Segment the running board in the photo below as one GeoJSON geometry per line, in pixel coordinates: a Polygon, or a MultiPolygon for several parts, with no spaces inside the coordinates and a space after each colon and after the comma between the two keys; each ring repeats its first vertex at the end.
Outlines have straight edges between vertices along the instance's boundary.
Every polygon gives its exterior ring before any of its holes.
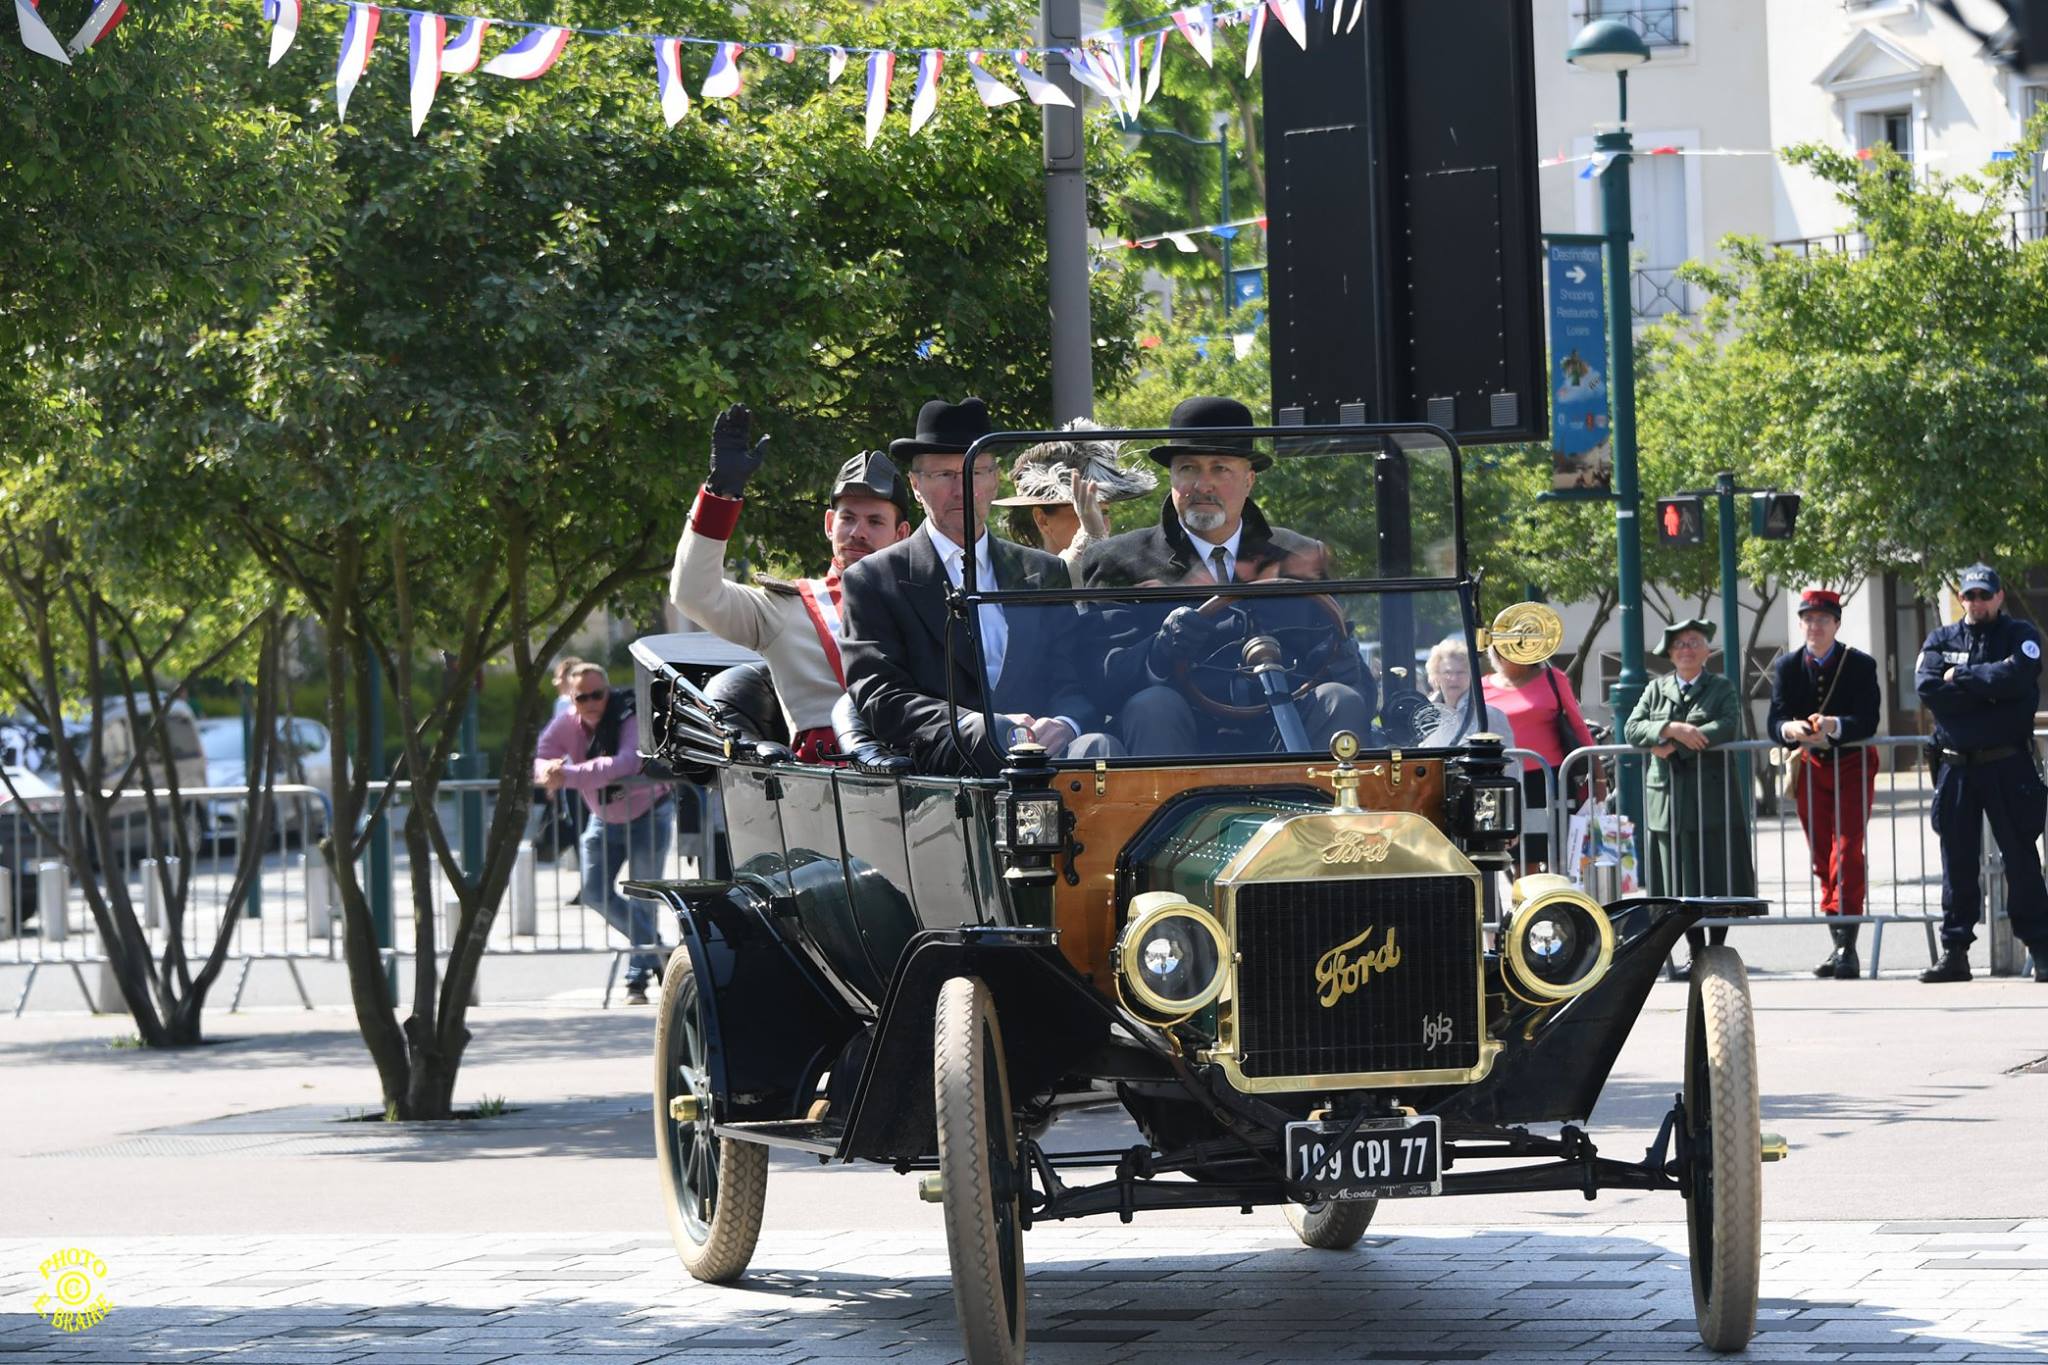
{"type": "Polygon", "coordinates": [[[829,1157],[837,1154],[844,1130],[843,1122],[832,1120],[815,1121],[807,1119],[719,1124],[712,1125],[717,1136],[779,1148],[784,1148],[829,1157]]]}

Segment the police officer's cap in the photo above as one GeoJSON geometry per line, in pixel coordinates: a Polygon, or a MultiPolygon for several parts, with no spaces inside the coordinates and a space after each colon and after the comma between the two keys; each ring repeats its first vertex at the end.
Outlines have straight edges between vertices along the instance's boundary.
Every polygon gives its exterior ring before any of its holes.
{"type": "Polygon", "coordinates": [[[1981,590],[1994,595],[2001,590],[2001,581],[1996,571],[1987,564],[1979,562],[1964,570],[1961,576],[1959,591],[1965,593],[1975,590],[1981,590]]]}
{"type": "Polygon", "coordinates": [[[894,503],[905,521],[910,518],[910,496],[907,483],[887,455],[879,451],[867,451],[856,455],[846,461],[840,469],[831,492],[831,503],[836,504],[841,497],[850,494],[878,497],[894,503]]]}

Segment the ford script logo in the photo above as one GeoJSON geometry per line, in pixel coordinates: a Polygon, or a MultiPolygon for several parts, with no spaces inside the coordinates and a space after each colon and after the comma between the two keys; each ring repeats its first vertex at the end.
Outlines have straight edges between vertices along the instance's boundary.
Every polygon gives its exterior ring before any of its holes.
{"type": "Polygon", "coordinates": [[[1341,865],[1365,863],[1383,863],[1389,855],[1391,843],[1389,836],[1381,832],[1358,830],[1346,830],[1326,844],[1321,855],[1321,862],[1326,865],[1341,865]]]}
{"type": "Polygon", "coordinates": [[[1384,974],[1398,965],[1402,958],[1392,929],[1382,943],[1374,949],[1365,946],[1378,927],[1370,925],[1359,935],[1327,951],[1318,959],[1315,970],[1319,1004],[1326,1009],[1334,1006],[1337,1001],[1367,985],[1375,972],[1384,974]]]}

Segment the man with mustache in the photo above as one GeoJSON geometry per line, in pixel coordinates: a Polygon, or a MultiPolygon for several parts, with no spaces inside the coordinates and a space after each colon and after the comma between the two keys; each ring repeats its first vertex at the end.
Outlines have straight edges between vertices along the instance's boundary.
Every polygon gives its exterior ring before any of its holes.
{"type": "Polygon", "coordinates": [[[675,556],[669,594],[678,610],[707,631],[763,655],[798,758],[815,762],[838,757],[830,711],[846,688],[839,634],[843,574],[854,563],[909,536],[909,492],[895,465],[881,452],[862,452],[844,462],[834,483],[822,526],[831,552],[825,576],[791,582],[762,576],[755,585],[735,584],[724,577],[724,556],[742,509],[745,485],[763,464],[770,438],[749,445],[751,415],[745,405],[732,405],[714,423],[710,474],[700,491],[675,556]]]}
{"type": "MultiPolygon", "coordinates": [[[[1328,550],[1322,542],[1270,524],[1250,496],[1261,472],[1271,467],[1272,456],[1248,438],[1206,433],[1256,425],[1246,405],[1224,397],[1192,397],[1177,404],[1168,423],[1180,439],[1154,448],[1149,456],[1168,470],[1170,487],[1157,524],[1109,538],[1093,547],[1083,560],[1082,579],[1089,588],[1214,583],[1225,593],[1230,583],[1280,579],[1313,580],[1327,578],[1328,550]]],[[[1100,614],[1109,641],[1101,673],[1102,699],[1120,714],[1120,738],[1131,753],[1158,755],[1266,750],[1273,747],[1273,724],[1205,723],[1172,679],[1177,665],[1212,658],[1230,642],[1239,623],[1231,616],[1203,617],[1192,603],[1180,606],[1122,604],[1105,607],[1100,614]]],[[[1371,735],[1373,682],[1346,640],[1334,674],[1297,705],[1311,742],[1323,746],[1338,729],[1371,735]]],[[[1275,600],[1255,609],[1273,620],[1311,619],[1300,602],[1275,600]]]]}

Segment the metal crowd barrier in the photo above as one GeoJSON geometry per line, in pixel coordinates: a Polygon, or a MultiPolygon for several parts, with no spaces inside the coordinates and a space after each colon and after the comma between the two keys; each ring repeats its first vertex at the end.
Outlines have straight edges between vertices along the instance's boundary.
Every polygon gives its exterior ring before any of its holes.
{"type": "MultiPolygon", "coordinates": [[[[1654,839],[1669,853],[1660,882],[1677,881],[1686,894],[1755,894],[1771,902],[1772,912],[1765,920],[1705,921],[1709,926],[1871,924],[1869,975],[1878,975],[1886,925],[1917,924],[1923,928],[1930,962],[1936,958],[1941,917],[1941,856],[1931,825],[1933,790],[1923,756],[1928,744],[1923,736],[1880,736],[1839,748],[1832,771],[1799,761],[1791,764],[1791,774],[1768,759],[1785,747],[1767,739],[1729,742],[1692,755],[1690,781],[1703,798],[1682,804],[1674,830],[1636,829],[1634,835],[1643,888],[1649,891],[1654,839]],[[1825,915],[1818,855],[1807,830],[1853,830],[1860,815],[1863,823],[1864,902],[1861,915],[1825,915]],[[1745,857],[1751,877],[1741,876],[1745,857]]],[[[1556,778],[1566,791],[1593,763],[1607,767],[1611,793],[1625,764],[1647,779],[1651,751],[1611,744],[1579,748],[1565,758],[1556,778]]],[[[1987,830],[1982,878],[1986,903],[1981,938],[2004,933],[2002,863],[1987,830]]],[[[1572,813],[1553,807],[1552,846],[1563,848],[1572,813]]],[[[1828,858],[1853,860],[1851,842],[1837,839],[1828,847],[1828,858]]],[[[2008,950],[2008,970],[2019,969],[2008,950]]],[[[2037,751],[2048,734],[2036,734],[2037,751]]]]}

